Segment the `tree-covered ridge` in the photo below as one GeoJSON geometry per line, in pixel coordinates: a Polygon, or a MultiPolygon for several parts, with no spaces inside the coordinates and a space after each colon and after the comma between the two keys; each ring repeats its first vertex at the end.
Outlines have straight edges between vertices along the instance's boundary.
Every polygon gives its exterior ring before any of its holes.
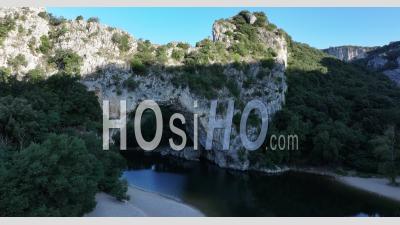
{"type": "Polygon", "coordinates": [[[126,185],[119,180],[124,164],[124,160],[119,154],[112,151],[102,151],[101,140],[98,134],[101,126],[101,112],[97,97],[84,86],[78,82],[77,78],[63,74],[53,76],[46,80],[41,79],[28,81],[19,81],[11,77],[2,77],[0,84],[0,183],[0,216],[80,216],[89,211],[95,206],[94,195],[100,191],[108,192],[119,199],[126,198],[126,185]]]}
{"type": "Polygon", "coordinates": [[[342,62],[304,44],[294,43],[291,48],[287,72],[288,91],[286,97],[286,103],[282,110],[274,117],[270,134],[293,133],[299,135],[301,151],[278,154],[277,161],[281,162],[308,165],[343,167],[369,173],[375,173],[382,172],[386,174],[390,171],[398,171],[398,166],[389,166],[399,164],[400,157],[398,142],[393,142],[393,138],[398,139],[398,132],[400,105],[400,89],[384,75],[372,72],[362,67],[342,62]]]}

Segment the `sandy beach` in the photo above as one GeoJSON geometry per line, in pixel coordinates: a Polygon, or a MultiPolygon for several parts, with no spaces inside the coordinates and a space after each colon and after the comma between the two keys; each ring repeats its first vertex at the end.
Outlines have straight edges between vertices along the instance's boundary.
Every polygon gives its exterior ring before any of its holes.
{"type": "Polygon", "coordinates": [[[400,201],[400,186],[396,187],[388,185],[388,180],[384,178],[366,178],[347,176],[336,176],[338,181],[353,187],[366,191],[377,194],[384,197],[389,198],[393,200],[400,201]]]}
{"type": "MultiPolygon", "coordinates": [[[[113,197],[105,193],[98,193],[96,196],[97,205],[93,211],[85,215],[87,217],[124,217],[159,216],[187,216],[192,217],[205,216],[202,212],[189,205],[179,201],[157,193],[147,191],[134,186],[129,186],[128,193],[131,197],[130,201],[120,202],[113,197]]],[[[388,180],[384,178],[365,178],[350,176],[341,176],[331,173],[323,173],[324,175],[333,176],[337,181],[358,189],[366,191],[400,202],[400,187],[396,187],[388,185],[388,180]]]]}
{"type": "MultiPolygon", "coordinates": [[[[354,176],[344,176],[336,174],[332,171],[319,168],[314,168],[289,168],[293,171],[309,173],[321,175],[334,177],[338,181],[342,183],[361,190],[366,191],[388,198],[396,201],[400,201],[400,186],[396,186],[398,187],[388,185],[388,179],[384,178],[370,177],[372,178],[365,178],[354,176]]],[[[400,178],[396,178],[397,182],[400,183],[400,178]]]]}
{"type": "Polygon", "coordinates": [[[156,193],[145,191],[131,185],[128,189],[128,193],[131,198],[129,201],[124,202],[120,202],[110,195],[103,193],[98,193],[96,196],[97,205],[93,211],[85,215],[87,217],[138,217],[142,216],[163,217],[175,216],[184,217],[194,217],[205,216],[200,211],[188,205],[161,195],[156,193]]]}

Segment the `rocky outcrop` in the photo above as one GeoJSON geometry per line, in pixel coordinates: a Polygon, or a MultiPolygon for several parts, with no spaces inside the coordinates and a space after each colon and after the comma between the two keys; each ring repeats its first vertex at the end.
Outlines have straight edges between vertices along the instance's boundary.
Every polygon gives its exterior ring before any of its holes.
{"type": "Polygon", "coordinates": [[[352,62],[364,66],[373,71],[381,72],[398,84],[400,84],[400,42],[393,42],[387,45],[380,47],[369,47],[347,46],[331,47],[322,51],[334,56],[339,59],[348,62],[352,62]]]}
{"type": "MultiPolygon", "coordinates": [[[[0,18],[10,17],[15,23],[15,28],[8,33],[0,48],[0,67],[5,67],[10,66],[10,61],[21,53],[28,64],[13,69],[14,74],[21,76],[30,70],[34,69],[39,66],[49,75],[56,73],[58,69],[48,63],[48,59],[59,49],[68,49],[73,51],[83,58],[82,62],[81,71],[82,75],[89,74],[95,72],[97,68],[112,64],[127,65],[126,61],[123,57],[117,45],[111,39],[114,34],[126,34],[126,32],[95,22],[88,22],[84,20],[72,20],[64,22],[58,25],[52,25],[44,8],[0,8],[0,18]],[[40,50],[44,38],[48,38],[51,45],[47,54],[40,50]]],[[[138,42],[132,37],[129,39],[131,48],[125,54],[134,53],[138,42]]]]}
{"type": "Polygon", "coordinates": [[[325,49],[323,49],[324,52],[337,58],[343,61],[348,62],[353,60],[365,58],[366,57],[368,52],[376,48],[372,47],[368,47],[354,46],[339,46],[337,47],[332,47],[325,49]]]}
{"type": "Polygon", "coordinates": [[[400,84],[400,41],[398,42],[393,42],[389,44],[375,49],[369,52],[365,58],[356,61],[354,62],[365,66],[374,71],[381,72],[387,76],[392,80],[398,84],[400,84]]]}
{"type": "MultiPolygon", "coordinates": [[[[176,43],[161,46],[138,40],[121,30],[103,25],[95,21],[90,22],[80,19],[63,21],[59,24],[46,17],[45,9],[21,8],[2,8],[0,12],[1,18],[13,17],[16,27],[8,33],[0,49],[0,67],[10,67],[9,62],[21,53],[27,62],[12,69],[12,73],[22,79],[28,71],[40,67],[49,75],[57,73],[59,69],[50,63],[48,59],[59,49],[72,51],[81,57],[80,75],[82,83],[95,92],[100,101],[109,99],[111,116],[119,117],[119,100],[127,100],[128,111],[133,111],[142,100],[151,99],[184,115],[186,119],[186,131],[189,137],[193,137],[193,113],[199,114],[199,140],[200,150],[194,150],[189,147],[179,152],[173,152],[169,149],[161,149],[162,154],[195,160],[200,157],[204,157],[220,166],[242,170],[252,169],[248,156],[248,152],[243,150],[240,138],[238,125],[233,124],[229,151],[222,151],[222,129],[214,132],[213,149],[208,151],[204,150],[210,105],[210,98],[203,95],[185,82],[187,74],[184,69],[187,60],[200,59],[196,68],[203,68],[204,72],[209,66],[216,65],[222,68],[219,76],[223,76],[223,82],[230,81],[214,91],[214,98],[221,100],[222,105],[226,99],[235,99],[235,115],[240,115],[244,105],[252,99],[258,99],[265,103],[270,117],[284,105],[287,87],[284,73],[287,62],[287,44],[284,36],[275,28],[267,29],[266,24],[255,26],[256,16],[250,13],[244,19],[254,32],[256,39],[258,46],[271,54],[267,64],[260,61],[266,59],[258,57],[254,52],[243,55],[232,53],[232,45],[240,43],[235,37],[242,35],[232,19],[216,21],[213,26],[213,41],[205,40],[196,47],[183,47],[176,43]],[[129,61],[142,53],[145,47],[147,56],[158,59],[147,62],[145,75],[131,68],[129,61]],[[115,35],[126,35],[128,40],[124,48],[116,41],[115,35]],[[51,47],[48,52],[41,51],[44,37],[48,37],[51,43],[51,47]],[[197,101],[197,108],[193,105],[197,101]],[[235,96],[231,95],[234,90],[235,96]]],[[[257,127],[248,127],[247,133],[250,139],[258,136],[257,127]]],[[[199,73],[195,68],[191,73],[199,73]]]]}

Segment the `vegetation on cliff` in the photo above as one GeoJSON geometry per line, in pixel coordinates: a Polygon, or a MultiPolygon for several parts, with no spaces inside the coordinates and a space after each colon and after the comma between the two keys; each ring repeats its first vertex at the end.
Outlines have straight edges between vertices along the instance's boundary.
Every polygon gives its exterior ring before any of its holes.
{"type": "Polygon", "coordinates": [[[269,134],[298,134],[301,150],[296,152],[284,151],[277,153],[270,158],[276,159],[275,163],[288,163],[323,166],[342,167],[368,173],[377,173],[381,172],[391,177],[399,172],[400,153],[399,152],[400,142],[396,141],[400,136],[398,131],[400,120],[399,116],[400,108],[400,89],[384,75],[369,71],[365,68],[342,62],[304,44],[294,43],[291,48],[288,68],[286,72],[288,87],[286,98],[286,103],[282,110],[275,115],[269,134]]]}

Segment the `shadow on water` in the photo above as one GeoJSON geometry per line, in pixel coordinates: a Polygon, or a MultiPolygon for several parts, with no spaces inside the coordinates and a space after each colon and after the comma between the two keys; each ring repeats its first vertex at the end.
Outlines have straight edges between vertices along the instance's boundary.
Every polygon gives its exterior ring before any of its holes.
{"type": "Polygon", "coordinates": [[[400,216],[400,203],[349,187],[338,182],[334,178],[318,175],[294,172],[290,172],[279,175],[272,175],[256,172],[242,172],[223,169],[206,162],[192,162],[171,158],[167,158],[153,155],[149,156],[141,152],[128,151],[124,153],[129,162],[129,170],[125,172],[124,176],[130,184],[177,198],[198,208],[209,216],[400,216]]]}

